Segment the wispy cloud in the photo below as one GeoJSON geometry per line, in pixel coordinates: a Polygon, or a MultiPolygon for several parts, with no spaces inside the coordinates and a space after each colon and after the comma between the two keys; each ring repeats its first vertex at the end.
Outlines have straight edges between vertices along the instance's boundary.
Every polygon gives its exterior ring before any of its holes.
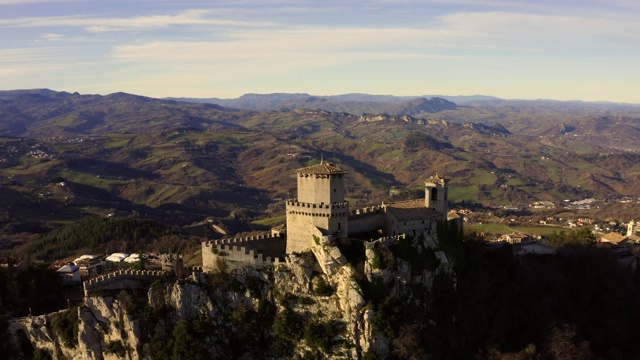
{"type": "Polygon", "coordinates": [[[49,41],[59,41],[63,39],[65,37],[61,34],[53,33],[47,33],[42,35],[41,34],[41,39],[49,41]]]}
{"type": "Polygon", "coordinates": [[[83,28],[90,32],[97,32],[120,31],[135,29],[148,29],[161,28],[171,26],[220,26],[227,27],[231,26],[236,27],[258,27],[273,26],[273,23],[221,19],[215,17],[216,12],[211,10],[187,10],[174,15],[156,15],[132,17],[108,18],[94,18],[86,16],[42,17],[31,17],[12,19],[0,19],[0,27],[26,28],[31,27],[78,27],[83,28]]]}
{"type": "Polygon", "coordinates": [[[0,0],[0,5],[16,5],[23,4],[42,3],[65,2],[78,1],[80,0],[78,0],[0,0]]]}
{"type": "Polygon", "coordinates": [[[0,49],[0,63],[14,63],[37,62],[41,61],[45,58],[51,58],[55,52],[55,48],[15,48],[11,49],[0,49]]]}
{"type": "Polygon", "coordinates": [[[309,56],[312,64],[313,57],[323,58],[325,54],[331,54],[340,60],[324,59],[330,63],[344,61],[348,56],[357,60],[375,54],[376,59],[381,54],[412,54],[416,56],[427,54],[437,54],[434,49],[486,49],[521,52],[536,51],[536,45],[528,43],[532,39],[541,39],[551,43],[561,38],[575,35],[608,36],[640,40],[640,24],[588,18],[565,16],[539,15],[499,12],[459,13],[445,15],[420,27],[399,28],[343,27],[274,27],[266,29],[238,29],[215,41],[182,42],[178,41],[154,41],[118,46],[113,50],[114,59],[130,61],[152,61],[160,59],[182,62],[211,61],[230,61],[305,58],[309,56]]]}
{"type": "Polygon", "coordinates": [[[574,16],[562,16],[499,12],[478,12],[476,13],[457,13],[443,16],[442,21],[445,26],[467,32],[480,32],[486,34],[490,34],[501,37],[509,36],[513,37],[517,34],[527,34],[539,37],[551,35],[574,34],[580,34],[601,35],[640,39],[640,23],[636,22],[574,16]]]}

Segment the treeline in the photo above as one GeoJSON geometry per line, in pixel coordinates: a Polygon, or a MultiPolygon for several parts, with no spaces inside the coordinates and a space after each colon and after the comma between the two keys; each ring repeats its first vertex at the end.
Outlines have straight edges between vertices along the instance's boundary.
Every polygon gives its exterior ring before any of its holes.
{"type": "Polygon", "coordinates": [[[61,228],[53,230],[28,246],[27,250],[30,255],[43,260],[57,259],[75,254],[84,249],[91,252],[125,251],[129,249],[145,249],[148,242],[167,236],[176,235],[175,231],[151,220],[135,218],[120,218],[114,219],[90,217],[61,228]]]}
{"type": "Polygon", "coordinates": [[[392,357],[398,359],[419,359],[427,356],[432,359],[632,359],[640,353],[640,342],[636,341],[635,335],[640,327],[640,308],[635,304],[640,295],[640,280],[635,270],[622,267],[610,253],[592,246],[573,243],[556,255],[515,257],[510,245],[491,250],[477,240],[457,244],[458,257],[455,261],[457,275],[455,281],[445,276],[436,276],[430,295],[425,295],[430,308],[423,312],[403,306],[392,339],[392,357]]]}
{"type": "Polygon", "coordinates": [[[34,315],[38,315],[58,310],[62,307],[67,305],[63,296],[63,291],[60,277],[53,271],[49,270],[44,266],[40,267],[30,266],[25,269],[5,268],[0,268],[0,313],[4,313],[12,316],[26,316],[30,312],[34,315]]]}

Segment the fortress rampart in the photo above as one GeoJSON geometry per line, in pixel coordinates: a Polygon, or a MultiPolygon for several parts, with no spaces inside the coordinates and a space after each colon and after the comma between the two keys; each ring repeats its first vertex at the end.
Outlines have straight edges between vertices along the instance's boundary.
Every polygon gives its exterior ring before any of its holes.
{"type": "Polygon", "coordinates": [[[242,268],[246,266],[252,266],[256,268],[262,268],[279,264],[284,263],[284,259],[278,256],[285,254],[286,248],[286,238],[279,236],[261,235],[246,237],[207,241],[202,243],[203,270],[207,272],[214,271],[221,271],[220,263],[224,262],[227,269],[233,269],[242,268]]]}
{"type": "Polygon", "coordinates": [[[350,234],[354,235],[371,232],[372,230],[387,226],[386,214],[384,206],[373,206],[354,210],[350,212],[348,220],[349,222],[349,230],[350,234]]]}
{"type": "Polygon", "coordinates": [[[319,217],[328,217],[343,216],[347,214],[348,210],[348,202],[344,202],[328,204],[323,203],[319,204],[300,202],[296,200],[288,200],[286,203],[287,212],[292,214],[319,217]]]}
{"type": "Polygon", "coordinates": [[[148,288],[151,283],[155,281],[169,276],[170,272],[155,270],[118,270],[83,282],[84,293],[85,297],[90,295],[98,291],[107,290],[130,289],[141,289],[148,288]]]}
{"type": "Polygon", "coordinates": [[[384,244],[388,246],[399,240],[406,239],[406,234],[400,234],[402,235],[390,236],[382,237],[375,240],[365,242],[365,247],[368,249],[372,249],[374,248],[376,243],[380,243],[384,244]]]}
{"type": "Polygon", "coordinates": [[[363,208],[358,209],[350,211],[349,216],[349,221],[356,220],[360,218],[367,217],[368,217],[375,214],[383,214],[385,211],[385,207],[381,205],[377,205],[379,206],[374,206],[363,208]]]}

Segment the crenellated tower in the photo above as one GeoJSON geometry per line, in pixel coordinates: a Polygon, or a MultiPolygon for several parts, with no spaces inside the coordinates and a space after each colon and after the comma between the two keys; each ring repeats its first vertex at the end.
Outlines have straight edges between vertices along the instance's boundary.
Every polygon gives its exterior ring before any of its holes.
{"type": "Polygon", "coordinates": [[[297,182],[297,199],[288,200],[286,204],[287,241],[286,253],[306,251],[313,246],[313,228],[319,228],[323,234],[338,237],[348,235],[348,220],[349,208],[345,198],[344,176],[346,172],[329,163],[320,163],[320,164],[307,167],[296,170],[297,182]]]}
{"type": "Polygon", "coordinates": [[[445,221],[447,219],[448,209],[448,179],[440,178],[437,174],[428,178],[425,182],[425,206],[442,214],[445,221]]]}

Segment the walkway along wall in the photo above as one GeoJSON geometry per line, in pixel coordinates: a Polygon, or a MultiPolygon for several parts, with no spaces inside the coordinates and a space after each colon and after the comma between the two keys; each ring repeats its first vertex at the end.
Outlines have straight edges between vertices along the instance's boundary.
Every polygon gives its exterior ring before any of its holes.
{"type": "Polygon", "coordinates": [[[151,270],[121,270],[110,273],[83,282],[84,296],[86,297],[96,292],[104,290],[133,289],[145,289],[149,288],[150,284],[156,281],[170,276],[170,273],[165,271],[151,270]]]}
{"type": "Polygon", "coordinates": [[[280,236],[262,235],[248,237],[208,241],[202,243],[202,248],[203,270],[206,272],[215,272],[227,270],[241,269],[247,266],[258,268],[284,263],[284,257],[286,245],[286,239],[280,236]]]}

